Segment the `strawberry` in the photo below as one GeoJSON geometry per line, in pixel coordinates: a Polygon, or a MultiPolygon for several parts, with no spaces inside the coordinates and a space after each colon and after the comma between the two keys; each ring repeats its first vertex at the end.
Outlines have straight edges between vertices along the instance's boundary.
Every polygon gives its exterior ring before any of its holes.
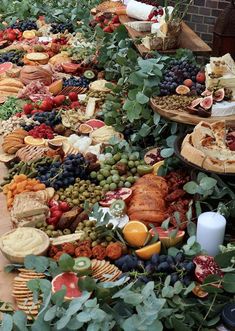
{"type": "Polygon", "coordinates": [[[116,24],[114,23],[120,23],[118,15],[114,16],[112,19],[112,23],[116,24]]]}
{"type": "Polygon", "coordinates": [[[78,100],[78,96],[76,92],[70,92],[69,95],[68,94],[70,100],[73,101],[77,101],[78,100]]]}
{"type": "Polygon", "coordinates": [[[48,99],[43,100],[39,108],[44,111],[51,111],[53,108],[53,103],[50,98],[46,98],[48,99]]]}
{"type": "Polygon", "coordinates": [[[11,32],[7,34],[7,39],[10,41],[15,41],[16,39],[16,34],[13,32],[11,32]]]}
{"type": "Polygon", "coordinates": [[[36,109],[32,110],[31,113],[32,115],[38,113],[38,110],[36,109]]]}
{"type": "Polygon", "coordinates": [[[75,102],[72,102],[70,106],[71,108],[75,108],[80,107],[80,103],[77,101],[73,101],[75,102]]]}
{"type": "Polygon", "coordinates": [[[108,19],[105,19],[104,22],[105,25],[109,25],[109,23],[110,23],[108,19]]]}
{"type": "Polygon", "coordinates": [[[23,110],[26,115],[31,113],[33,109],[33,105],[31,104],[26,104],[23,106],[23,110]]]}
{"type": "Polygon", "coordinates": [[[58,107],[59,106],[61,106],[64,102],[66,98],[64,95],[57,95],[57,96],[53,98],[54,105],[58,107]]]}
{"type": "Polygon", "coordinates": [[[108,26],[104,28],[103,31],[109,33],[113,32],[112,28],[109,26],[108,26]]]}

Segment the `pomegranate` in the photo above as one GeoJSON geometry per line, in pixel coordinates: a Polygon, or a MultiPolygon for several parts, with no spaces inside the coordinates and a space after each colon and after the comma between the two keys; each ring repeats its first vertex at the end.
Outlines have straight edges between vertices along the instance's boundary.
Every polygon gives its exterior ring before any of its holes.
{"type": "Polygon", "coordinates": [[[116,200],[121,199],[126,202],[129,200],[132,194],[132,190],[128,188],[121,188],[114,191],[108,191],[105,195],[104,199],[99,202],[99,204],[103,207],[108,207],[116,200]]]}
{"type": "Polygon", "coordinates": [[[196,265],[195,274],[196,279],[201,283],[203,283],[206,278],[210,275],[217,275],[221,277],[223,276],[223,272],[221,271],[219,267],[212,256],[208,256],[201,255],[196,257],[193,260],[194,264],[196,265]]]}

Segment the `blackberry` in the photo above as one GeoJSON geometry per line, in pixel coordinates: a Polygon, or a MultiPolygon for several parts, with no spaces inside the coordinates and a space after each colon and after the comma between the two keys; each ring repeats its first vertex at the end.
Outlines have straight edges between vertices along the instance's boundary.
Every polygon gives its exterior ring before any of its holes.
{"type": "Polygon", "coordinates": [[[31,20],[26,20],[28,21],[20,21],[16,22],[10,26],[13,29],[17,29],[21,31],[22,32],[26,31],[27,30],[38,30],[38,28],[36,22],[31,20]]]}

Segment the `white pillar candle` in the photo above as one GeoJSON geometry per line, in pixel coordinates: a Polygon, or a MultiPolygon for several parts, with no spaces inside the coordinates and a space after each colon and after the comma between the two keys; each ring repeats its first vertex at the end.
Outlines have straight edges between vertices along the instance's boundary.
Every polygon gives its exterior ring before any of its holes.
{"type": "Polygon", "coordinates": [[[206,212],[201,214],[198,218],[197,227],[197,232],[196,236],[197,238],[197,242],[201,245],[202,249],[206,251],[209,255],[214,256],[219,253],[219,245],[223,244],[224,239],[226,223],[226,219],[220,214],[215,212],[206,212]]]}

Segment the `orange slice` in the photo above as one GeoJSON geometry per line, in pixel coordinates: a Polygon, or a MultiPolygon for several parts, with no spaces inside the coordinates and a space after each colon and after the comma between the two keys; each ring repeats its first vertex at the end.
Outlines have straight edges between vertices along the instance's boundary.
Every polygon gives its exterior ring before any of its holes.
{"type": "Polygon", "coordinates": [[[135,247],[142,247],[147,241],[150,236],[147,227],[142,222],[138,221],[129,221],[125,226],[123,230],[123,234],[124,238],[128,243],[130,246],[135,247]]]}
{"type": "Polygon", "coordinates": [[[41,146],[45,145],[45,139],[41,138],[34,138],[31,136],[26,136],[24,140],[25,144],[35,146],[41,146]]]}
{"type": "Polygon", "coordinates": [[[31,39],[35,38],[36,35],[35,30],[26,30],[22,33],[24,34],[22,35],[24,39],[31,39]]]}
{"type": "Polygon", "coordinates": [[[151,258],[153,254],[159,254],[161,250],[161,242],[159,241],[155,243],[144,247],[135,251],[136,255],[142,259],[147,260],[151,258]]]}
{"type": "Polygon", "coordinates": [[[57,95],[58,94],[62,91],[63,85],[63,80],[61,79],[62,80],[58,80],[52,83],[49,87],[49,92],[53,94],[53,95],[57,95]]]}

